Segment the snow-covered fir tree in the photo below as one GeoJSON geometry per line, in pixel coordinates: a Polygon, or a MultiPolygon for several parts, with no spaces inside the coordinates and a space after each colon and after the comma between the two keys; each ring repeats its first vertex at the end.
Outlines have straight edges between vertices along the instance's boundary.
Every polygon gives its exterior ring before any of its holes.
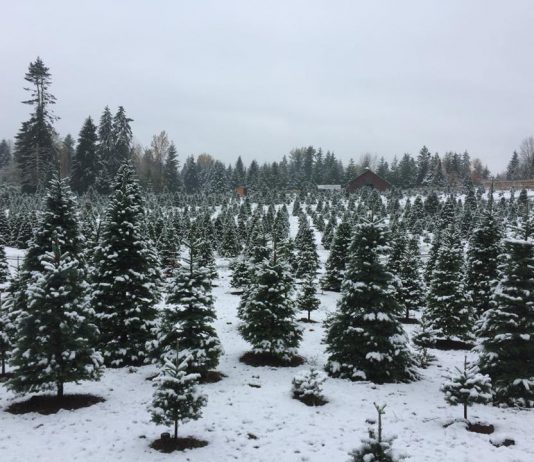
{"type": "Polygon", "coordinates": [[[315,367],[311,367],[310,369],[302,372],[295,376],[292,381],[292,392],[295,399],[301,400],[307,404],[316,405],[320,405],[325,403],[325,398],[323,394],[323,385],[327,378],[323,372],[315,367]]]}
{"type": "Polygon", "coordinates": [[[317,284],[313,277],[314,276],[308,276],[303,282],[296,302],[299,309],[307,312],[307,318],[309,322],[311,319],[311,312],[317,310],[320,305],[320,301],[317,296],[317,284]]]}
{"type": "Polygon", "coordinates": [[[4,247],[0,241],[0,286],[4,284],[8,281],[10,275],[9,270],[6,253],[4,247]]]}
{"type": "Polygon", "coordinates": [[[291,297],[293,289],[293,281],[286,264],[276,256],[276,251],[271,258],[263,260],[256,264],[253,279],[246,293],[245,302],[242,306],[239,313],[242,323],[239,327],[239,331],[245,340],[252,344],[254,353],[268,353],[273,356],[283,359],[288,359],[295,355],[302,337],[302,333],[296,322],[296,315],[295,304],[291,297]]]}
{"type": "Polygon", "coordinates": [[[494,295],[491,308],[485,312],[479,322],[477,334],[480,343],[478,347],[480,354],[479,364],[481,372],[490,376],[493,386],[494,400],[497,404],[526,407],[534,407],[534,362],[528,358],[534,358],[534,225],[528,213],[524,218],[521,227],[511,236],[503,240],[504,251],[500,268],[500,280],[494,295]]]}
{"type": "Polygon", "coordinates": [[[179,346],[175,346],[174,354],[167,354],[164,359],[164,363],[158,375],[153,381],[155,389],[150,409],[152,421],[159,425],[174,426],[173,438],[178,439],[178,424],[199,419],[202,414],[202,409],[206,404],[207,400],[205,396],[200,393],[198,385],[199,374],[190,372],[191,368],[189,364],[193,359],[190,352],[186,350],[178,350],[179,346]]]}
{"type": "Polygon", "coordinates": [[[350,256],[337,309],[326,321],[326,350],[329,356],[326,368],[330,375],[353,380],[369,380],[376,383],[393,382],[409,382],[417,377],[413,355],[408,347],[408,340],[402,326],[396,318],[398,306],[393,296],[392,275],[385,269],[381,256],[387,251],[387,241],[383,222],[373,218],[369,220],[362,220],[356,227],[350,250],[350,256]]]}
{"type": "Polygon", "coordinates": [[[75,200],[66,181],[53,177],[48,186],[46,207],[19,276],[14,283],[9,318],[13,323],[13,349],[9,362],[15,370],[15,375],[9,382],[9,387],[18,392],[29,392],[56,389],[58,397],[62,397],[65,383],[82,380],[97,379],[101,374],[102,357],[95,349],[98,331],[94,323],[94,312],[88,302],[87,274],[75,200]]]}
{"type": "Polygon", "coordinates": [[[299,220],[299,229],[295,240],[295,244],[297,252],[296,257],[296,278],[304,278],[310,276],[316,276],[319,265],[319,259],[317,251],[317,247],[315,241],[315,235],[313,230],[310,226],[307,219],[303,214],[301,220],[299,220]]]}
{"type": "Polygon", "coordinates": [[[203,378],[210,369],[217,367],[222,350],[221,345],[213,324],[216,318],[212,293],[211,282],[207,273],[207,269],[199,265],[198,254],[198,241],[189,240],[184,243],[188,253],[176,271],[172,282],[169,288],[166,303],[159,313],[156,331],[156,339],[152,344],[156,357],[160,359],[173,352],[178,341],[182,350],[188,352],[190,359],[188,363],[189,372],[198,373],[203,378]]]}
{"type": "Polygon", "coordinates": [[[471,236],[467,253],[466,268],[466,288],[469,294],[476,317],[480,317],[490,306],[490,301],[496,285],[498,281],[498,259],[501,252],[500,242],[502,237],[500,226],[496,219],[493,209],[493,190],[491,190],[486,210],[482,213],[482,218],[478,226],[474,230],[471,236]]]}
{"type": "Polygon", "coordinates": [[[491,378],[487,375],[481,374],[476,364],[468,364],[466,356],[464,362],[463,369],[455,368],[455,370],[448,378],[446,382],[442,385],[441,390],[445,395],[445,399],[447,403],[454,406],[459,405],[463,405],[463,418],[467,421],[467,408],[475,403],[484,404],[490,403],[492,399],[491,384],[491,378]]]}
{"type": "Polygon", "coordinates": [[[92,273],[93,285],[92,302],[96,312],[100,333],[100,346],[107,365],[115,367],[143,364],[146,360],[146,342],[152,339],[152,330],[156,314],[155,306],[160,298],[160,289],[161,275],[157,254],[151,241],[144,233],[143,202],[138,184],[131,165],[127,163],[120,168],[106,215],[99,246],[95,251],[95,267],[92,273]]]}
{"type": "Polygon", "coordinates": [[[440,338],[465,341],[471,340],[473,323],[472,309],[467,300],[465,294],[463,268],[464,264],[462,244],[454,225],[450,225],[443,234],[441,246],[438,251],[435,266],[432,273],[427,301],[427,308],[424,315],[430,322],[440,338]]]}
{"type": "Polygon", "coordinates": [[[360,447],[350,453],[351,458],[350,462],[397,462],[399,459],[395,457],[392,451],[392,442],[395,437],[385,437],[383,434],[382,417],[385,413],[385,405],[380,406],[375,403],[374,405],[378,414],[378,421],[377,430],[371,427],[367,430],[369,434],[368,438],[363,439],[360,447]]]}
{"type": "Polygon", "coordinates": [[[346,266],[351,239],[351,225],[348,216],[346,216],[337,227],[330,248],[330,253],[325,265],[325,273],[321,281],[322,289],[338,292],[341,290],[341,286],[343,279],[346,266]]]}
{"type": "Polygon", "coordinates": [[[425,301],[425,292],[423,280],[420,271],[421,264],[420,253],[419,240],[417,236],[412,236],[408,241],[401,258],[398,275],[400,283],[397,292],[397,300],[403,309],[405,319],[410,319],[410,311],[419,311],[424,307],[425,301]]]}

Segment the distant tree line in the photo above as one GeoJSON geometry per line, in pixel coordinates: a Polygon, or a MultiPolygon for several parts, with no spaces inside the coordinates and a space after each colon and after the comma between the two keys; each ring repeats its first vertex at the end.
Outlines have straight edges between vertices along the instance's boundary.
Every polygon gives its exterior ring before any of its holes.
{"type": "MultiPolygon", "coordinates": [[[[441,156],[424,146],[415,157],[408,153],[389,161],[374,155],[364,154],[356,161],[352,158],[345,166],[333,152],[311,146],[294,149],[279,161],[262,163],[252,160],[247,167],[239,156],[234,164],[226,165],[209,154],[189,155],[181,165],[176,146],[164,131],[154,136],[148,148],[134,142],[129,118],[123,106],[119,106],[114,115],[106,105],[97,124],[90,116],[86,118],[76,140],[70,135],[61,138],[53,126],[57,118],[50,108],[57,101],[49,89],[52,82],[50,70],[38,57],[29,67],[24,79],[29,83],[28,91],[30,96],[24,103],[32,107],[30,118],[22,124],[13,142],[5,139],[0,142],[0,177],[4,182],[18,185],[23,192],[32,193],[42,190],[53,173],[59,173],[61,177],[69,177],[73,190],[80,194],[91,192],[108,194],[119,167],[126,160],[131,160],[136,168],[141,186],[154,192],[221,193],[231,191],[237,185],[260,191],[275,188],[279,190],[308,190],[322,184],[345,184],[368,168],[372,170],[395,186],[402,188],[432,187],[441,188],[462,186],[468,182],[476,183],[491,177],[490,170],[478,159],[471,159],[469,153],[448,152],[441,156]]],[[[515,179],[532,178],[534,174],[534,138],[527,138],[512,156],[506,172],[500,174],[497,178],[515,179]]]]}

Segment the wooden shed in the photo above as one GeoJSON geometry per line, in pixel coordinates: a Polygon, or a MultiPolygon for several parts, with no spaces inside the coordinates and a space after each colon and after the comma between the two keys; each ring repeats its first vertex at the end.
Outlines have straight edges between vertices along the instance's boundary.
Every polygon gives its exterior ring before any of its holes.
{"type": "Polygon", "coordinates": [[[387,181],[377,175],[368,168],[366,171],[357,177],[351,180],[347,183],[346,190],[348,192],[353,192],[363,187],[368,187],[376,189],[380,191],[385,191],[391,189],[392,185],[387,181]]]}
{"type": "Polygon", "coordinates": [[[247,187],[243,186],[238,186],[236,187],[235,188],[235,193],[237,197],[242,198],[246,197],[247,195],[247,187]]]}

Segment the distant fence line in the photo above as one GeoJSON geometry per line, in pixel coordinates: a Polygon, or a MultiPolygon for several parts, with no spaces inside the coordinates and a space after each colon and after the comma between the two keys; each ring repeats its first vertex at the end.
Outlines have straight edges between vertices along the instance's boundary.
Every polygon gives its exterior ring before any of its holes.
{"type": "Polygon", "coordinates": [[[491,187],[492,183],[495,190],[508,190],[513,189],[517,190],[524,189],[534,189],[534,179],[529,179],[525,180],[493,180],[495,181],[488,180],[484,180],[481,182],[484,187],[491,187]]]}

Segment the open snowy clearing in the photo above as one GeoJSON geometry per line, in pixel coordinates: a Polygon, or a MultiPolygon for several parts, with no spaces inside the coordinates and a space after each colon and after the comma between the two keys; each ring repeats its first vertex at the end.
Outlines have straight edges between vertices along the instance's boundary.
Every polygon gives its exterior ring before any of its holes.
{"type": "MultiPolygon", "coordinates": [[[[461,408],[447,406],[439,389],[447,369],[462,365],[464,351],[445,352],[432,350],[438,360],[422,373],[422,380],[411,384],[376,385],[329,378],[325,385],[325,394],[329,402],[323,407],[309,407],[291,398],[291,380],[297,372],[309,368],[306,364],[296,368],[255,368],[239,363],[239,357],[250,348],[237,333],[236,310],[240,297],[230,294],[228,260],[218,260],[220,277],[214,290],[218,319],[216,327],[225,350],[219,369],[228,376],[221,382],[202,386],[209,399],[201,420],[184,424],[180,429],[181,436],[193,435],[210,443],[204,448],[166,455],[149,448],[149,444],[168,428],[154,426],[146,409],[152,397],[152,385],[146,378],[154,374],[155,368],[149,365],[131,372],[127,369],[107,370],[99,383],[67,384],[66,393],[92,393],[104,397],[106,401],[87,408],[45,416],[37,414],[14,415],[0,412],[0,452],[2,461],[161,461],[174,460],[201,461],[213,460],[274,461],[347,461],[349,451],[358,446],[367,431],[366,418],[376,418],[373,402],[386,403],[385,433],[399,436],[394,443],[395,450],[414,461],[530,461],[534,460],[534,412],[477,405],[468,411],[471,421],[486,421],[496,426],[493,436],[467,432],[460,421],[444,428],[444,424],[462,416],[461,408]],[[516,446],[495,448],[489,441],[506,437],[514,438],[516,446]]],[[[322,366],[325,361],[322,324],[303,324],[304,338],[299,351],[307,360],[322,366]]],[[[323,320],[328,312],[334,309],[338,293],[321,294],[321,309],[312,315],[315,320],[323,320]]],[[[0,385],[0,409],[19,399],[0,385]]]]}

